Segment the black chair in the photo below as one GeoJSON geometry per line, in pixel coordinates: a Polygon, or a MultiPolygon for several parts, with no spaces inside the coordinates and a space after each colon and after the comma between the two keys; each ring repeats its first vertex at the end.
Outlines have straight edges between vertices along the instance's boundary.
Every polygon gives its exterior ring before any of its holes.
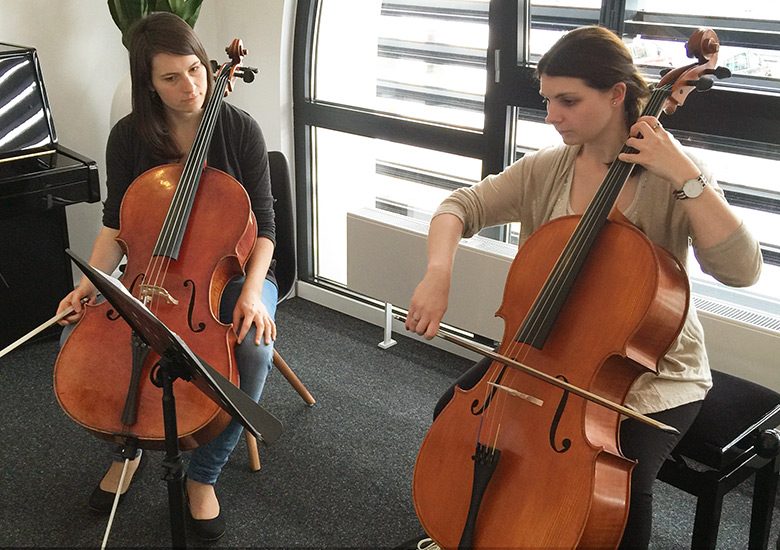
{"type": "MultiPolygon", "coordinates": [[[[275,199],[274,206],[276,226],[276,246],[274,251],[275,273],[279,290],[278,304],[282,302],[292,293],[296,277],[296,259],[292,191],[288,163],[283,153],[271,150],[268,155],[272,193],[275,199]]],[[[273,361],[275,366],[309,406],[314,405],[315,399],[284,360],[275,347],[273,361]]],[[[261,468],[256,438],[245,431],[251,470],[256,471],[261,468]]]]}
{"type": "Polygon", "coordinates": [[[698,549],[715,549],[723,500],[725,494],[754,475],[754,485],[748,549],[767,549],[777,487],[778,471],[778,452],[780,448],[780,431],[775,429],[780,423],[780,394],[765,387],[725,373],[713,371],[713,387],[708,394],[693,425],[678,444],[662,467],[658,479],[697,497],[697,503],[691,547],[698,549]]]}

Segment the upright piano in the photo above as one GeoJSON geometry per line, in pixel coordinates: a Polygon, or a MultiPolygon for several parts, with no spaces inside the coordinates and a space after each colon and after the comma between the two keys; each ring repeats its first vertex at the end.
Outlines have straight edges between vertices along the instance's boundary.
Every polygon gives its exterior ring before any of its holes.
{"type": "MultiPolygon", "coordinates": [[[[58,143],[36,50],[32,48],[0,43],[0,350],[54,315],[59,301],[73,288],[73,275],[70,262],[64,251],[69,245],[65,207],[80,202],[94,203],[100,200],[99,177],[96,163],[58,143]]],[[[56,325],[40,336],[49,336],[57,331],[56,325]]]]}

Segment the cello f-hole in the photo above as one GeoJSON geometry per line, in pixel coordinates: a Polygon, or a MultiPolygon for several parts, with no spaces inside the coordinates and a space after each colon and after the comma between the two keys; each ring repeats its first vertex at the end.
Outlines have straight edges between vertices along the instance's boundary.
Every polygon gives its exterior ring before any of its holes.
{"type": "MultiPolygon", "coordinates": [[[[471,408],[471,412],[475,417],[482,414],[488,409],[497,389],[494,385],[490,390],[482,406],[478,408],[479,404],[479,400],[475,399],[472,403],[471,408]]],[[[501,381],[506,370],[506,366],[502,366],[501,370],[499,374],[494,381],[494,384],[499,385],[501,381]]]]}
{"type": "MultiPolygon", "coordinates": [[[[131,294],[135,295],[134,291],[139,283],[144,279],[144,273],[139,273],[134,279],[130,286],[128,290],[131,294]]],[[[118,312],[111,308],[106,312],[106,318],[111,321],[115,321],[121,318],[118,312]]]]}
{"type": "MultiPolygon", "coordinates": [[[[567,438],[562,439],[559,447],[556,443],[556,437],[559,425],[568,400],[569,394],[569,390],[564,390],[558,405],[550,427],[549,438],[549,442],[552,449],[557,453],[566,453],[571,447],[571,439],[567,438]]],[[[568,383],[568,381],[563,375],[556,377],[568,383]]]]}
{"type": "Polygon", "coordinates": [[[196,329],[193,325],[193,312],[195,301],[195,295],[196,291],[194,282],[189,279],[182,284],[186,287],[191,287],[191,294],[188,306],[188,313],[187,318],[189,327],[192,332],[197,333],[201,332],[205,329],[206,325],[202,322],[198,323],[198,327],[196,329]]]}

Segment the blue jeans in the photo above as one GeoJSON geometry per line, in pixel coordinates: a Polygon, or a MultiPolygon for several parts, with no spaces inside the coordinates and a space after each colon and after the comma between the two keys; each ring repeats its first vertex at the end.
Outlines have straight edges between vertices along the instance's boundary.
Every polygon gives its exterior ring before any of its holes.
{"type": "MultiPolygon", "coordinates": [[[[188,478],[206,484],[215,484],[230,455],[237,444],[243,431],[243,426],[234,419],[222,433],[207,444],[192,451],[187,472],[188,478]]],[[[259,402],[267,377],[273,364],[273,342],[267,346],[262,340],[259,346],[254,343],[256,328],[254,324],[240,345],[237,345],[235,351],[240,380],[239,387],[255,401],[259,402]]],[[[229,282],[224,291],[220,305],[220,320],[224,323],[232,323],[232,314],[244,283],[243,277],[229,282]]],[[[270,316],[275,319],[278,291],[275,283],[265,280],[261,298],[270,316]]]]}

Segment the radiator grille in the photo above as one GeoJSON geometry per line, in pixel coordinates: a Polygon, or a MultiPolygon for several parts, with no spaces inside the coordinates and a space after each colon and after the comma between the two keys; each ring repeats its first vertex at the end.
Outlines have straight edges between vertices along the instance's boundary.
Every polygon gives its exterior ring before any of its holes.
{"type": "Polygon", "coordinates": [[[780,317],[773,316],[760,312],[750,310],[743,307],[709,299],[701,296],[694,296],[693,301],[698,311],[706,312],[732,320],[742,322],[757,327],[780,333],[780,317]]]}

